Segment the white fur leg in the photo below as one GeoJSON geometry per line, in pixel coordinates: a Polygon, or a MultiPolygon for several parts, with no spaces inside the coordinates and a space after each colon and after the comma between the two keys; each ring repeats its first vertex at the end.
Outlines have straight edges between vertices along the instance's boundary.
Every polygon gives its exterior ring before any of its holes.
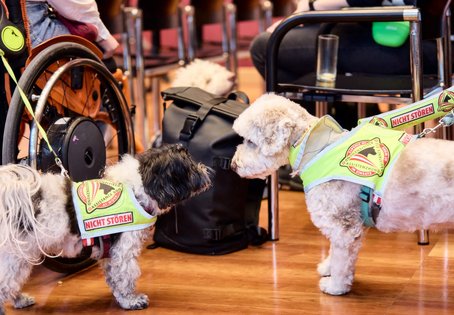
{"type": "Polygon", "coordinates": [[[13,303],[15,308],[18,309],[24,308],[35,304],[35,299],[31,296],[28,295],[24,293],[20,293],[17,297],[13,299],[13,303]]]}
{"type": "Polygon", "coordinates": [[[142,293],[137,293],[135,294],[131,294],[119,297],[116,298],[118,303],[123,309],[134,310],[138,310],[147,308],[149,304],[149,299],[147,295],[142,293]]]}
{"type": "Polygon", "coordinates": [[[3,306],[7,300],[12,300],[16,308],[26,307],[33,304],[34,302],[30,304],[32,300],[26,298],[26,296],[21,294],[21,289],[31,272],[33,266],[23,259],[17,258],[18,257],[0,250],[0,314],[4,314],[3,306]],[[20,306],[22,302],[24,304],[20,306]]]}
{"type": "Polygon", "coordinates": [[[326,277],[331,275],[331,255],[328,255],[323,261],[318,264],[317,269],[317,271],[321,277],[326,277]]]}
{"type": "Polygon", "coordinates": [[[347,294],[350,290],[351,286],[336,282],[334,278],[328,277],[324,277],[320,279],[319,284],[320,290],[325,293],[332,295],[342,295],[347,294]]]}
{"type": "Polygon", "coordinates": [[[361,237],[358,237],[349,244],[344,243],[340,244],[331,244],[331,251],[330,276],[321,278],[319,283],[320,289],[325,293],[332,295],[342,295],[348,293],[351,289],[354,278],[355,266],[358,255],[358,252],[361,245],[361,237]]]}
{"type": "Polygon", "coordinates": [[[107,283],[111,287],[113,294],[120,306],[124,309],[132,309],[134,310],[147,308],[149,304],[149,300],[147,296],[136,292],[136,282],[140,274],[140,269],[137,261],[141,248],[143,235],[143,231],[135,231],[123,233],[113,246],[110,252],[111,256],[104,264],[104,269],[107,283]]]}
{"type": "Polygon", "coordinates": [[[350,184],[337,181],[331,181],[331,182],[319,185],[315,187],[307,193],[306,200],[312,221],[330,241],[330,249],[329,258],[320,264],[318,271],[324,277],[320,281],[320,289],[327,294],[338,295],[344,294],[349,292],[353,282],[355,266],[364,231],[360,211],[359,199],[356,192],[357,187],[350,184]],[[343,189],[349,189],[349,193],[340,193],[343,189]]]}

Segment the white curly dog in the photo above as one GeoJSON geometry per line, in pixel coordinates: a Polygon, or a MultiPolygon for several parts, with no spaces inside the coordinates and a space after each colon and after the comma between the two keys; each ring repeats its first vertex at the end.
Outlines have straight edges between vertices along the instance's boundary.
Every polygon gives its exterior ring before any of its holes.
{"type": "MultiPolygon", "coordinates": [[[[340,142],[357,129],[350,132],[344,131],[330,119],[314,117],[299,105],[283,97],[272,94],[267,94],[260,97],[236,119],[232,128],[245,139],[238,147],[232,162],[232,167],[240,176],[250,178],[263,178],[293,160],[294,174],[301,174],[311,169],[311,165],[320,152],[332,150],[340,142]],[[300,145],[305,138],[301,154],[295,159],[295,148],[300,145]]],[[[409,142],[409,135],[403,134],[405,145],[395,161],[387,176],[388,180],[381,197],[381,209],[374,204],[372,215],[377,229],[385,232],[404,231],[411,232],[415,230],[445,227],[454,223],[452,188],[454,181],[454,142],[430,138],[424,138],[409,142]]],[[[332,295],[341,295],[349,292],[353,282],[356,262],[365,230],[359,195],[363,185],[345,180],[338,176],[314,182],[312,176],[316,173],[325,173],[325,167],[314,168],[312,175],[304,180],[307,207],[312,221],[330,241],[330,252],[328,257],[318,265],[318,272],[322,277],[319,284],[322,291],[332,295]],[[308,187],[306,181],[310,182],[308,187]]],[[[377,172],[389,159],[389,153],[384,149],[384,145],[377,141],[374,134],[369,134],[370,138],[345,151],[338,161],[331,156],[324,165],[333,164],[340,165],[344,172],[358,172],[364,177],[377,172]]]]}
{"type": "Polygon", "coordinates": [[[227,68],[216,63],[209,61],[200,59],[196,59],[185,66],[180,68],[175,71],[175,76],[171,84],[172,87],[197,87],[216,95],[227,95],[232,91],[235,85],[235,74],[227,69],[227,68]]]}

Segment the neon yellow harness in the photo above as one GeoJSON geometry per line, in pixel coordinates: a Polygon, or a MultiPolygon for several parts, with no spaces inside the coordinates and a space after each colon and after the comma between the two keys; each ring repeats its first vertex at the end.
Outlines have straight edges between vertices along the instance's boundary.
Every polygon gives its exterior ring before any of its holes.
{"type": "Polygon", "coordinates": [[[368,187],[374,191],[374,201],[380,205],[387,179],[394,163],[405,145],[417,138],[404,132],[379,127],[368,123],[364,123],[333,142],[329,140],[333,134],[339,134],[344,131],[331,116],[324,116],[311,128],[301,138],[290,150],[289,162],[295,172],[300,175],[303,182],[305,192],[322,183],[333,180],[343,180],[353,182],[368,187]]]}
{"type": "Polygon", "coordinates": [[[85,239],[97,237],[127,231],[144,229],[154,224],[157,218],[147,213],[137,201],[131,189],[124,184],[116,183],[103,179],[96,179],[73,183],[72,192],[73,201],[76,211],[81,237],[85,239]]]}
{"type": "Polygon", "coordinates": [[[430,120],[439,118],[445,115],[454,109],[454,87],[451,87],[441,92],[433,95],[416,102],[391,111],[388,111],[372,117],[360,118],[358,123],[359,125],[366,121],[385,128],[398,130],[402,130],[425,122],[430,120]]]}

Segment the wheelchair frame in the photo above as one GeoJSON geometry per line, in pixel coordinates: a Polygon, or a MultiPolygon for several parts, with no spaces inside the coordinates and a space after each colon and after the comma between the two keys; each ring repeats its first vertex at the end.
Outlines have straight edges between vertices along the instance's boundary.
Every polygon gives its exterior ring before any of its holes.
{"type": "MultiPolygon", "coordinates": [[[[6,4],[15,6],[9,15],[11,21],[26,32],[27,59],[21,58],[13,68],[16,76],[20,76],[18,83],[34,109],[36,119],[45,130],[54,150],[59,156],[72,179],[78,181],[100,176],[107,163],[114,163],[125,153],[135,154],[134,132],[131,115],[134,109],[127,100],[122,89],[127,85],[126,79],[120,72],[114,76],[101,61],[102,53],[94,44],[80,37],[69,35],[56,37],[31,49],[25,14],[25,0],[11,0],[6,4]],[[76,138],[79,145],[77,150],[73,143],[76,138]],[[76,58],[79,62],[70,62],[76,58]]],[[[26,112],[23,97],[17,87],[10,97],[4,95],[3,105],[8,107],[3,129],[2,150],[2,164],[13,163],[25,163],[44,171],[59,171],[54,158],[39,134],[36,121],[26,112]]],[[[80,257],[72,258],[46,258],[44,265],[55,272],[72,273],[92,265],[95,261],[90,259],[91,249],[83,251],[80,257]]],[[[10,80],[5,79],[5,85],[13,87],[10,80]]]]}

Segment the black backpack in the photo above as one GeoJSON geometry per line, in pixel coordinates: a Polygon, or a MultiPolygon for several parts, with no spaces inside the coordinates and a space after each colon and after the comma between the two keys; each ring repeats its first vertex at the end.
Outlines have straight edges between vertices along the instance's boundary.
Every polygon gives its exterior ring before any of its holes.
{"type": "Polygon", "coordinates": [[[236,100],[238,94],[233,94],[227,98],[220,97],[195,87],[179,87],[168,89],[162,92],[165,105],[162,139],[163,144],[181,143],[187,148],[194,159],[214,169],[213,184],[211,189],[178,205],[168,213],[159,217],[156,224],[154,237],[155,245],[184,252],[215,255],[228,253],[245,248],[250,244],[258,245],[268,240],[265,229],[258,227],[259,210],[265,184],[264,180],[251,180],[241,178],[230,169],[230,162],[238,145],[242,142],[242,138],[233,131],[232,126],[233,122],[248,105],[236,100]]]}

